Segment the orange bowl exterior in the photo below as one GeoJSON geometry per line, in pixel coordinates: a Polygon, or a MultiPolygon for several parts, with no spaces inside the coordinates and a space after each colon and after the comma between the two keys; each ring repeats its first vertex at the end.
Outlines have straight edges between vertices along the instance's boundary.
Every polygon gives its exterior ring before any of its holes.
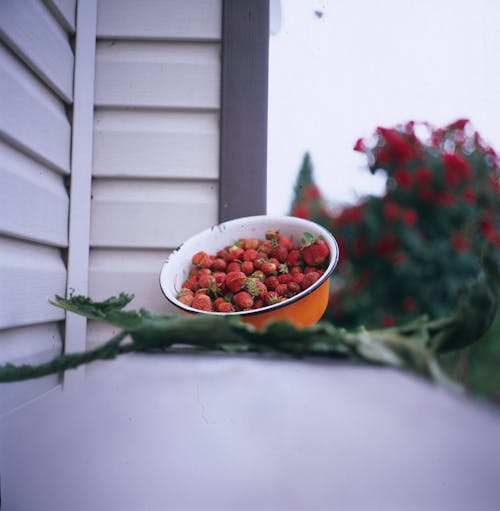
{"type": "Polygon", "coordinates": [[[285,319],[300,327],[304,327],[312,325],[319,321],[326,309],[329,297],[329,278],[313,291],[300,299],[287,304],[280,308],[247,316],[241,316],[242,321],[252,325],[258,329],[262,329],[270,320],[281,320],[285,319]]]}

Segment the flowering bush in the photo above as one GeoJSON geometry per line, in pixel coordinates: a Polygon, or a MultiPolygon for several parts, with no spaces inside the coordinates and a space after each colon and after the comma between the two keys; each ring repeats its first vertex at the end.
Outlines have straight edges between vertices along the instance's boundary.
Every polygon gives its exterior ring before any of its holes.
{"type": "Polygon", "coordinates": [[[366,155],[371,173],[384,172],[387,177],[385,194],[380,197],[368,196],[356,204],[338,209],[330,207],[313,180],[310,160],[307,155],[297,181],[291,214],[312,219],[331,230],[339,242],[341,259],[334,283],[329,314],[337,324],[353,325],[358,324],[388,326],[423,313],[438,318],[453,309],[466,285],[481,273],[481,255],[488,244],[497,250],[500,245],[500,214],[499,160],[494,150],[485,143],[467,120],[459,120],[439,130],[426,123],[411,122],[392,128],[378,127],[372,137],[357,140],[354,149],[366,155]]]}

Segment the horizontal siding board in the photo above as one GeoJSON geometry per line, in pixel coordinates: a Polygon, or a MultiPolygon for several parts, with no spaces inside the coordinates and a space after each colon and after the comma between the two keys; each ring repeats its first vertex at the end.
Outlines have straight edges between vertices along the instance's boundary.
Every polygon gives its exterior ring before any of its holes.
{"type": "MultiPolygon", "coordinates": [[[[28,364],[39,364],[47,362],[61,353],[63,343],[59,323],[50,323],[4,330],[0,330],[0,364],[13,363],[17,365],[28,364]]],[[[59,375],[55,374],[31,380],[0,385],[0,414],[5,413],[54,388],[59,384],[59,375]]]]}
{"type": "Polygon", "coordinates": [[[103,300],[111,296],[124,292],[134,295],[134,299],[127,308],[137,309],[144,307],[155,312],[162,313],[174,312],[173,308],[160,291],[159,278],[161,266],[168,256],[169,251],[163,250],[134,250],[92,249],[90,255],[89,282],[89,296],[97,300],[103,300]]]}
{"type": "Polygon", "coordinates": [[[185,108],[218,109],[220,101],[220,44],[202,44],[143,42],[119,42],[107,41],[98,43],[96,55],[96,71],[95,102],[96,106],[121,107],[172,108],[185,108]]]}
{"type": "Polygon", "coordinates": [[[68,236],[68,216],[69,198],[61,176],[53,172],[0,140],[0,232],[33,241],[39,241],[43,243],[63,247],[67,246],[68,236]]]}
{"type": "Polygon", "coordinates": [[[75,33],[76,19],[76,4],[77,0],[44,0],[44,2],[68,33],[75,33]]]}
{"type": "Polygon", "coordinates": [[[12,363],[16,364],[25,363],[42,363],[61,353],[63,344],[60,328],[58,322],[53,322],[10,329],[0,330],[0,364],[12,363]]]}
{"type": "Polygon", "coordinates": [[[0,135],[11,141],[42,161],[52,165],[60,171],[65,173],[69,172],[71,126],[65,112],[64,104],[60,101],[7,50],[4,46],[0,44],[0,113],[0,135]]]}
{"type": "Polygon", "coordinates": [[[73,70],[74,56],[67,35],[40,0],[11,1],[0,2],[0,36],[27,64],[40,78],[54,90],[67,102],[71,102],[73,94],[73,70]]]}
{"type": "Polygon", "coordinates": [[[93,172],[95,176],[119,177],[216,179],[218,175],[219,155],[219,137],[218,114],[211,112],[169,112],[97,110],[94,120],[94,137],[93,172]]]}
{"type": "Polygon", "coordinates": [[[0,328],[10,328],[18,326],[61,320],[65,315],[63,310],[49,304],[48,300],[53,299],[56,294],[65,296],[66,269],[59,249],[47,247],[4,237],[0,237],[0,301],[0,328]]]}
{"type": "Polygon", "coordinates": [[[140,0],[99,0],[97,32],[98,37],[115,38],[164,39],[219,40],[221,36],[221,6],[222,0],[191,0],[187,1],[171,0],[140,0]]]}
{"type": "Polygon", "coordinates": [[[155,248],[169,248],[176,247],[188,237],[209,226],[217,223],[217,182],[182,182],[155,180],[148,181],[134,180],[122,181],[118,180],[96,179],[93,184],[93,199],[91,219],[91,246],[104,247],[155,248]]]}

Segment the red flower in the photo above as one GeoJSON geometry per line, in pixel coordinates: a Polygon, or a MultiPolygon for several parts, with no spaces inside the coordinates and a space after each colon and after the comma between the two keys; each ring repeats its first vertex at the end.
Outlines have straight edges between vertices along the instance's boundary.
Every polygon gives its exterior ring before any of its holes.
{"type": "Polygon", "coordinates": [[[407,190],[411,187],[411,176],[409,172],[405,169],[399,169],[394,172],[393,176],[396,182],[402,189],[407,190]]]}
{"type": "Polygon", "coordinates": [[[415,298],[411,296],[407,296],[403,299],[402,303],[402,307],[405,312],[411,312],[415,310],[416,309],[417,303],[415,298]]]}
{"type": "Polygon", "coordinates": [[[461,233],[456,232],[452,234],[452,240],[451,240],[453,248],[458,252],[465,252],[469,250],[470,248],[470,242],[468,238],[467,238],[461,233]]]}
{"type": "Polygon", "coordinates": [[[425,167],[420,167],[415,170],[415,179],[417,183],[421,186],[426,186],[430,184],[433,180],[433,174],[431,170],[429,168],[425,167]]]}
{"type": "Polygon", "coordinates": [[[390,129],[378,127],[376,132],[384,139],[384,144],[378,149],[377,160],[382,164],[388,164],[392,163],[405,164],[414,154],[414,149],[412,145],[408,143],[407,138],[402,133],[395,129],[390,129]]]}
{"type": "Polygon", "coordinates": [[[448,125],[447,128],[449,130],[463,130],[465,127],[470,121],[467,119],[459,119],[454,122],[448,125]]]}
{"type": "Polygon", "coordinates": [[[381,326],[385,328],[393,326],[396,324],[396,320],[395,319],[392,315],[388,314],[385,314],[381,317],[380,322],[381,326]]]}
{"type": "Polygon", "coordinates": [[[402,219],[405,224],[409,227],[411,227],[415,225],[417,221],[417,214],[414,208],[407,208],[403,211],[402,215],[402,219]]]}
{"type": "Polygon", "coordinates": [[[303,189],[302,194],[302,198],[305,200],[315,200],[319,199],[321,194],[319,188],[314,183],[310,183],[303,189]]]}
{"type": "Polygon", "coordinates": [[[487,220],[481,220],[479,226],[480,230],[486,239],[496,244],[496,245],[500,244],[500,236],[496,233],[495,228],[491,221],[487,220]]]}
{"type": "Polygon", "coordinates": [[[393,255],[392,259],[394,263],[394,264],[398,266],[403,264],[407,261],[408,257],[407,253],[403,250],[397,250],[393,255]]]}
{"type": "Polygon", "coordinates": [[[306,219],[310,219],[311,217],[310,209],[305,205],[303,204],[297,204],[292,210],[291,215],[300,218],[306,219]]]}
{"type": "Polygon", "coordinates": [[[396,220],[399,216],[399,206],[395,203],[391,202],[387,202],[383,207],[383,216],[388,220],[396,220]]]}
{"type": "Polygon", "coordinates": [[[353,148],[355,150],[353,151],[364,152],[366,149],[366,147],[362,138],[359,138],[356,142],[353,148]]]}
{"type": "Polygon", "coordinates": [[[471,188],[466,188],[463,193],[463,198],[465,203],[469,204],[473,204],[476,200],[476,192],[471,188]]]}
{"type": "Polygon", "coordinates": [[[463,156],[455,153],[451,154],[445,154],[441,157],[445,172],[445,178],[448,186],[453,188],[462,182],[470,178],[472,173],[469,165],[463,156]]]}
{"type": "Polygon", "coordinates": [[[434,203],[436,200],[436,195],[434,191],[430,188],[428,187],[424,187],[426,188],[422,188],[419,192],[419,197],[423,200],[430,203],[434,203]]]}
{"type": "Polygon", "coordinates": [[[379,256],[383,256],[387,255],[399,246],[399,242],[397,238],[390,234],[382,235],[376,245],[375,250],[379,256]]]}
{"type": "Polygon", "coordinates": [[[442,206],[449,207],[454,206],[456,201],[455,202],[455,197],[448,192],[446,191],[442,191],[444,192],[439,193],[436,198],[436,203],[442,206]]]}

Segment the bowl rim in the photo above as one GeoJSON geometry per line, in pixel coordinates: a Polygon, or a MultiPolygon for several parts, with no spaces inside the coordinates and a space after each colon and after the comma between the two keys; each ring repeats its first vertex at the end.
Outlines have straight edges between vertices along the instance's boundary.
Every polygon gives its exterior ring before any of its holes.
{"type": "Polygon", "coordinates": [[[215,224],[189,237],[170,253],[166,261],[163,262],[159,276],[160,289],[167,300],[178,308],[188,313],[218,316],[252,316],[271,312],[290,305],[306,297],[320,287],[332,274],[337,266],[339,259],[339,249],[338,244],[333,234],[324,227],[314,221],[288,215],[255,215],[251,216],[241,217],[215,224]],[[241,311],[228,312],[206,311],[200,310],[186,305],[179,301],[175,298],[170,296],[163,286],[162,275],[167,267],[172,256],[180,251],[184,245],[196,238],[207,233],[217,230],[224,230],[229,226],[246,221],[256,222],[264,219],[267,221],[292,221],[293,223],[312,224],[317,230],[321,231],[321,235],[328,243],[330,250],[330,260],[328,266],[325,271],[318,280],[309,287],[297,294],[281,302],[256,309],[252,309],[241,311]]]}

